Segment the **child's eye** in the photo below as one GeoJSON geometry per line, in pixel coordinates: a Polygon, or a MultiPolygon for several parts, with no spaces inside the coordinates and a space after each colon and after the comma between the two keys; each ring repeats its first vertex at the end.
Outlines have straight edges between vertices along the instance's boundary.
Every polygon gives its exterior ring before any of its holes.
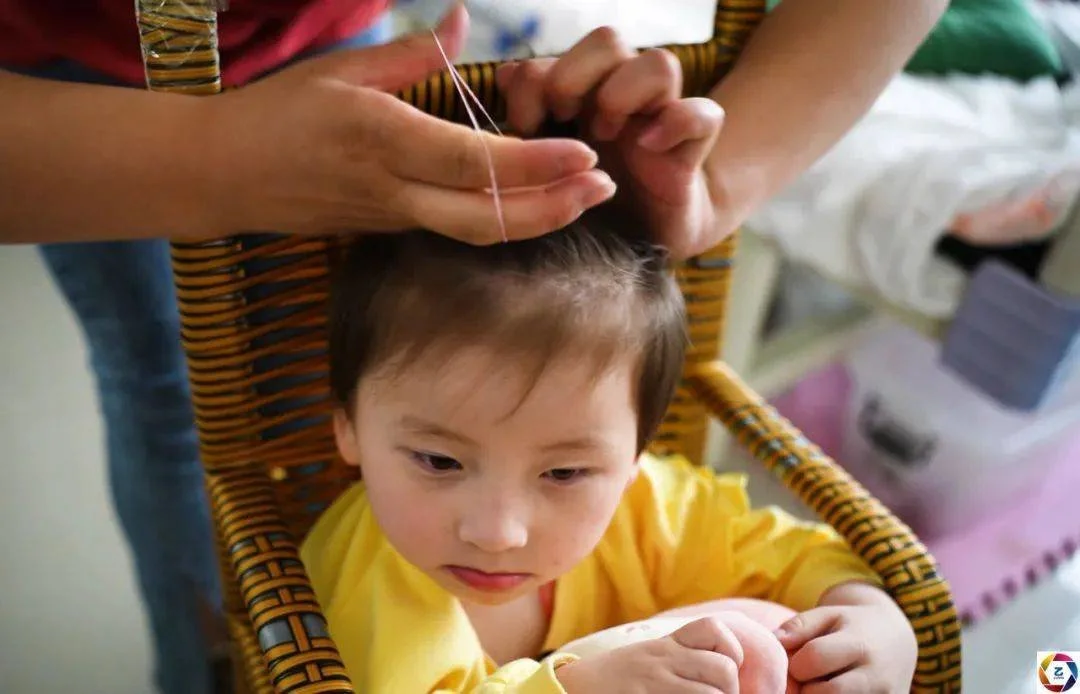
{"type": "Polygon", "coordinates": [[[584,476],[588,472],[584,469],[578,468],[558,468],[547,471],[544,475],[556,482],[564,483],[574,481],[584,476]]]}
{"type": "Polygon", "coordinates": [[[412,452],[411,454],[414,459],[421,467],[430,472],[439,473],[443,473],[455,471],[462,468],[459,462],[449,457],[440,455],[420,452],[412,452]]]}

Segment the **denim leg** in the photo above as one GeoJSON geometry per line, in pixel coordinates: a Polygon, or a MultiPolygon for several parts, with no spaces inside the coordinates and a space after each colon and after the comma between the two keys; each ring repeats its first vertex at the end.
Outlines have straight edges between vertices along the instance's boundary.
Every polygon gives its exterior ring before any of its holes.
{"type": "MultiPolygon", "coordinates": [[[[105,427],[110,492],[132,555],[151,630],[156,684],[162,694],[207,694],[212,690],[208,646],[200,615],[200,599],[220,610],[221,596],[208,503],[205,494],[185,362],[182,350],[168,242],[154,241],[54,244],[42,246],[40,251],[58,287],[75,313],[88,345],[105,427]]],[[[44,78],[106,85],[111,80],[75,63],[59,62],[20,72],[44,78]]],[[[365,32],[324,51],[382,43],[389,37],[391,23],[387,17],[365,32]]],[[[285,355],[256,363],[256,372],[278,367],[299,355],[285,355]]],[[[296,381],[280,378],[262,385],[263,393],[279,392],[296,381]]],[[[270,436],[280,435],[308,423],[298,421],[266,433],[270,436]]],[[[249,272],[266,271],[273,261],[252,261],[249,272]]],[[[265,416],[295,404],[295,400],[266,407],[265,416]]],[[[277,293],[285,287],[272,285],[248,298],[277,293]]],[[[259,342],[281,340],[289,334],[275,332],[259,342]]],[[[252,317],[255,323],[277,317],[269,312],[252,317]]]]}
{"type": "Polygon", "coordinates": [[[220,593],[209,510],[204,488],[170,265],[168,244],[162,241],[54,244],[40,247],[46,265],[75,314],[87,342],[106,432],[108,475],[113,503],[131,550],[142,597],[148,613],[152,635],[156,682],[163,694],[202,694],[210,692],[209,652],[200,619],[199,598],[219,607],[220,593]]]}
{"type": "MultiPolygon", "coordinates": [[[[308,56],[384,43],[391,37],[392,24],[388,15],[362,33],[334,45],[314,52],[308,56]]],[[[260,396],[272,396],[314,381],[327,379],[327,373],[310,373],[303,375],[289,375],[273,377],[257,385],[255,389],[260,396]]],[[[291,352],[279,352],[256,359],[252,366],[254,374],[263,374],[318,355],[320,350],[299,350],[291,352]]],[[[254,311],[246,318],[251,326],[264,325],[285,319],[290,315],[312,309],[312,305],[295,305],[290,307],[274,306],[254,311]]],[[[304,281],[262,282],[248,290],[245,298],[251,302],[268,300],[303,285],[304,281]]],[[[283,255],[274,258],[264,257],[251,259],[242,265],[248,276],[256,276],[301,260],[300,256],[283,255]]],[[[270,403],[259,408],[260,415],[270,418],[316,402],[313,397],[289,396],[270,403]]],[[[253,340],[252,348],[259,349],[312,332],[311,328],[279,327],[253,340]]],[[[318,424],[323,417],[307,417],[272,426],[263,431],[263,438],[270,439],[318,424]]],[[[250,250],[282,238],[282,234],[263,233],[247,235],[241,241],[244,250],[250,250]]],[[[312,465],[299,473],[316,473],[323,464],[312,465]]],[[[317,513],[323,509],[320,503],[307,508],[308,512],[317,513]]]]}

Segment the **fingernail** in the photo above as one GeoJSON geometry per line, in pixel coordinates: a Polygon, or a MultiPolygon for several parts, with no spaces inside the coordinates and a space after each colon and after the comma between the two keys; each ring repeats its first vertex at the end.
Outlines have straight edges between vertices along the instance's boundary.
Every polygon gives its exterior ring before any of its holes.
{"type": "Polygon", "coordinates": [[[563,156],[560,160],[560,168],[562,176],[572,175],[593,168],[598,161],[598,156],[596,152],[588,148],[577,148],[573,153],[563,156]]]}
{"type": "Polygon", "coordinates": [[[581,199],[581,204],[587,209],[599,204],[611,198],[615,193],[617,187],[613,180],[604,173],[604,181],[588,189],[583,195],[581,199]]]}

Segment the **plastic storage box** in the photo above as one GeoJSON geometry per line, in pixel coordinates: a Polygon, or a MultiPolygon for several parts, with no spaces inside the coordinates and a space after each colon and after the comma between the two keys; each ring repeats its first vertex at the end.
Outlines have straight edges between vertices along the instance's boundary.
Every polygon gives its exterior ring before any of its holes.
{"type": "Polygon", "coordinates": [[[1046,472],[1050,452],[1080,426],[1080,378],[1066,380],[1036,413],[1008,409],[955,374],[941,363],[939,345],[898,324],[876,332],[846,355],[846,365],[852,382],[845,414],[840,461],[853,474],[920,533],[931,536],[963,528],[1035,482],[1046,472]]]}

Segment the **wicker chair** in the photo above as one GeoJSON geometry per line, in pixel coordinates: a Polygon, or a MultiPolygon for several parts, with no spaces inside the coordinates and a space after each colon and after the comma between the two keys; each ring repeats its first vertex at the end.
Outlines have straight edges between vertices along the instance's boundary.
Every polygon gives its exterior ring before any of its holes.
{"type": "MultiPolygon", "coordinates": [[[[173,261],[206,480],[211,498],[224,580],[229,631],[236,648],[236,680],[242,692],[354,692],[297,554],[298,543],[320,512],[355,477],[337,458],[328,413],[325,310],[329,270],[345,240],[263,235],[173,244],[173,261]]],[[[679,277],[688,301],[693,342],[681,387],[654,446],[701,460],[710,412],[726,425],[736,439],[825,520],[834,526],[879,574],[914,626],[920,647],[914,692],[959,692],[961,679],[960,627],[948,587],[922,543],[881,504],[774,412],[717,358],[736,238],[684,264],[679,277]]],[[[194,94],[220,92],[215,0],[137,0],[136,4],[149,89],[194,94]]],[[[765,0],[720,0],[712,40],[700,45],[670,47],[684,66],[687,93],[704,93],[731,65],[764,13],[765,0]]],[[[465,123],[465,115],[450,79],[443,73],[404,92],[402,98],[433,114],[465,123]]],[[[493,80],[495,63],[462,66],[462,73],[493,114],[502,113],[493,80]]]]}

